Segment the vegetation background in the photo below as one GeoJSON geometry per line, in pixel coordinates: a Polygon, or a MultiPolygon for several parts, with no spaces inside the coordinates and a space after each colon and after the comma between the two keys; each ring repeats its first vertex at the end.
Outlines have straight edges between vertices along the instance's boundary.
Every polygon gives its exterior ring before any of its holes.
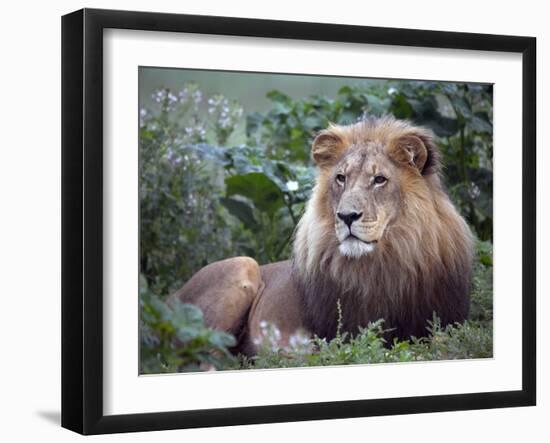
{"type": "Polygon", "coordinates": [[[492,85],[420,81],[384,80],[146,68],[140,68],[139,148],[140,152],[140,372],[144,373],[302,366],[492,357],[492,85]],[[368,115],[387,115],[409,119],[434,131],[445,162],[444,177],[448,192],[478,239],[470,315],[466,323],[442,328],[436,316],[427,325],[430,337],[386,344],[383,339],[383,319],[351,335],[342,333],[329,343],[319,338],[298,337],[287,350],[278,348],[276,327],[265,325],[260,354],[251,359],[229,353],[236,338],[204,326],[200,309],[183,303],[169,308],[163,300],[205,264],[235,255],[251,255],[261,264],[289,258],[292,235],[311,191],[316,171],[310,159],[310,146],[315,133],[329,123],[350,124],[368,115]]]}

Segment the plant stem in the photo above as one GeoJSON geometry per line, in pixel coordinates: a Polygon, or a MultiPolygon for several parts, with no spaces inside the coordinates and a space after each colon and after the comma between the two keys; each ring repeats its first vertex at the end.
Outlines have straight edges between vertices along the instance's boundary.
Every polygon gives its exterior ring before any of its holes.
{"type": "Polygon", "coordinates": [[[289,200],[283,198],[284,201],[294,225],[295,228],[298,222],[297,218],[292,209],[292,203],[290,199],[290,197],[287,193],[288,199],[289,200]]]}
{"type": "Polygon", "coordinates": [[[276,252],[275,259],[278,260],[280,256],[284,249],[290,241],[292,238],[294,231],[295,230],[291,230],[290,233],[285,240],[280,246],[276,252]]]}

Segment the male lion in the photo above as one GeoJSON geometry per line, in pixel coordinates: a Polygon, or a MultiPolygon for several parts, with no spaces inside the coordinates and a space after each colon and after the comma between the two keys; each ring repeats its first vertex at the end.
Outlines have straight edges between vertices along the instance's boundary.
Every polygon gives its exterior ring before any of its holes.
{"type": "Polygon", "coordinates": [[[262,266],[250,257],[236,257],[213,263],[201,269],[172,297],[201,307],[207,325],[236,335],[239,339],[238,350],[248,354],[256,353],[255,343],[261,336],[260,322],[265,321],[280,329],[282,347],[298,329],[330,339],[335,336],[338,322],[337,303],[341,305],[342,330],[355,334],[359,328],[379,319],[385,319],[385,327],[393,330],[390,336],[403,339],[427,335],[427,320],[432,320],[434,311],[443,325],[464,321],[468,316],[473,244],[470,230],[449,199],[441,183],[439,153],[429,130],[389,117],[368,119],[349,126],[332,125],[318,134],[313,143],[312,156],[318,168],[316,185],[295,234],[292,259],[262,266]]]}

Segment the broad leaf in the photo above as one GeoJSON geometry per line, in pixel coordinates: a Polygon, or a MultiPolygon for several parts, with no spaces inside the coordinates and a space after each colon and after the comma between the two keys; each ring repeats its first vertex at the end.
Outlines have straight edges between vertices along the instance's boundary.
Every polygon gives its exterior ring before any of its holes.
{"type": "Polygon", "coordinates": [[[220,201],[227,209],[231,214],[239,219],[244,225],[247,228],[254,232],[258,232],[261,226],[257,221],[254,216],[253,210],[250,205],[242,201],[231,198],[221,197],[220,201]]]}
{"type": "Polygon", "coordinates": [[[226,178],[225,182],[227,187],[226,193],[228,197],[234,195],[240,195],[249,198],[254,204],[256,208],[273,216],[277,210],[284,205],[283,194],[277,184],[265,174],[261,173],[247,173],[249,174],[237,175],[226,178]]]}

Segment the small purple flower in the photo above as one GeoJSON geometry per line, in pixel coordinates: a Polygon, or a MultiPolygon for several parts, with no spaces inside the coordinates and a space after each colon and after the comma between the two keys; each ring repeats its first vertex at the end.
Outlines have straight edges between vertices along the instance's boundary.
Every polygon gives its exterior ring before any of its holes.
{"type": "Polygon", "coordinates": [[[198,89],[192,93],[192,98],[195,104],[199,104],[202,101],[203,97],[202,92],[198,89]]]}
{"type": "Polygon", "coordinates": [[[186,87],[179,91],[178,96],[181,103],[185,102],[189,97],[189,91],[187,87],[186,87]]]}

